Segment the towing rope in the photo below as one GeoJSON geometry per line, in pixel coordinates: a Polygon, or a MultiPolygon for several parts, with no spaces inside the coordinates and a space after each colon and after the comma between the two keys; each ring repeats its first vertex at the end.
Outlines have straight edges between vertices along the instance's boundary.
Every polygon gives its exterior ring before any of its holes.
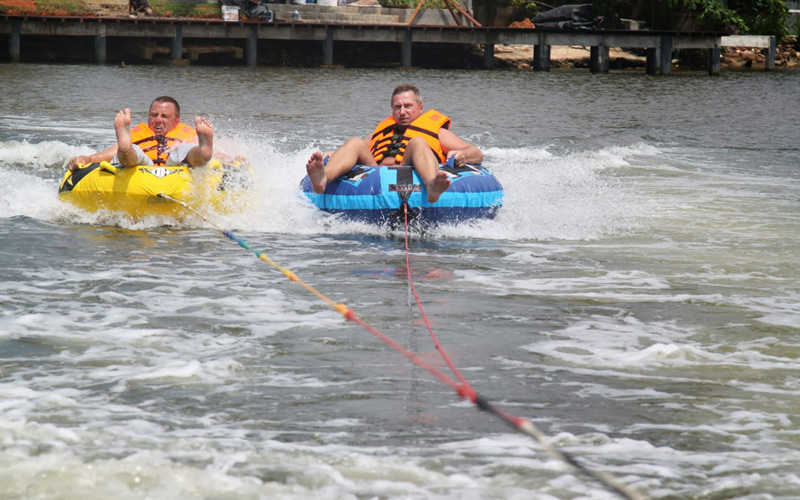
{"type": "Polygon", "coordinates": [[[195,214],[233,241],[282,273],[291,281],[298,283],[305,289],[328,304],[348,320],[354,322],[422,368],[446,385],[450,386],[461,399],[468,399],[480,410],[494,415],[519,432],[533,438],[549,453],[557,459],[573,467],[587,476],[594,479],[611,491],[628,500],[645,500],[644,496],[633,490],[609,473],[588,468],[571,455],[549,442],[545,434],[535,427],[529,419],[514,416],[493,406],[485,398],[481,396],[468,384],[441,347],[422,308],[411,277],[408,245],[407,204],[404,204],[406,228],[405,240],[407,273],[413,293],[430,334],[443,358],[459,380],[455,380],[427,362],[366,322],[344,304],[336,302],[303,281],[293,272],[278,265],[263,252],[255,250],[244,240],[236,236],[230,231],[220,226],[184,202],[161,192],[158,197],[174,202],[195,214]]]}
{"type": "Polygon", "coordinates": [[[408,210],[408,203],[403,203],[405,238],[405,252],[406,272],[410,287],[424,323],[432,339],[437,350],[447,364],[463,386],[470,387],[466,380],[452,362],[442,347],[433,331],[430,323],[422,305],[416,290],[412,276],[410,262],[409,239],[408,210]]]}

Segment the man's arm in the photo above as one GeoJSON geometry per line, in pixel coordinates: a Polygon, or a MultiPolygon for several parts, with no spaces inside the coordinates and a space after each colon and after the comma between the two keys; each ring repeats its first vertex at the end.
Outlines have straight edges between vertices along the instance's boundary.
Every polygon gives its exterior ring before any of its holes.
{"type": "Polygon", "coordinates": [[[118,145],[114,145],[105,150],[85,156],[78,156],[71,159],[68,163],[69,170],[74,171],[79,168],[79,165],[88,165],[94,163],[98,163],[102,161],[111,161],[117,153],[118,145]]]}
{"type": "Polygon", "coordinates": [[[481,150],[475,146],[466,142],[450,131],[444,128],[439,130],[439,139],[446,157],[456,156],[454,162],[456,166],[463,166],[468,163],[473,164],[480,164],[483,160],[483,154],[481,150]]]}

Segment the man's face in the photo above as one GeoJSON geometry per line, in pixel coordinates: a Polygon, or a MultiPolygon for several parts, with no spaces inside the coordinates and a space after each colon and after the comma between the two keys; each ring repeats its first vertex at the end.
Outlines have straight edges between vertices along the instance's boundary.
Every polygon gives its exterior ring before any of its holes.
{"type": "Polygon", "coordinates": [[[422,103],[417,101],[416,97],[413,91],[407,91],[392,96],[392,115],[397,124],[401,126],[407,126],[422,114],[422,103]]]}
{"type": "Polygon", "coordinates": [[[152,104],[149,111],[148,126],[158,135],[164,135],[171,130],[176,127],[179,122],[179,118],[175,104],[168,102],[157,102],[152,104]]]}

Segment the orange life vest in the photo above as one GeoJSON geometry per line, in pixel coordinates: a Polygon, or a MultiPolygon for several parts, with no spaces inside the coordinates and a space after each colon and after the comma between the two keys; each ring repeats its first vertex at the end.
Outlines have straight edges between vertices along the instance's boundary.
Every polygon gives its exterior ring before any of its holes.
{"type": "Polygon", "coordinates": [[[409,125],[397,141],[392,141],[395,134],[395,120],[391,115],[381,122],[376,128],[371,137],[370,148],[376,162],[380,164],[383,159],[396,150],[395,159],[397,163],[401,163],[407,143],[414,137],[423,137],[437,157],[440,163],[446,161],[445,155],[440,142],[438,133],[441,128],[449,129],[451,122],[450,118],[434,110],[429,110],[420,116],[409,125]]]}
{"type": "Polygon", "coordinates": [[[157,137],[150,127],[145,123],[141,123],[131,130],[131,135],[132,143],[138,145],[148,157],[152,160],[155,165],[165,165],[171,150],[174,146],[184,143],[198,143],[196,131],[191,127],[185,124],[180,123],[165,135],[157,137]]]}

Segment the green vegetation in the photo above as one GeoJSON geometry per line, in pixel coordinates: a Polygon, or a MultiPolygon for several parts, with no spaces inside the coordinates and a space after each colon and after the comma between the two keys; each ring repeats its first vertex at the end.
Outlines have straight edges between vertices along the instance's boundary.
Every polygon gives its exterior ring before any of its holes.
{"type": "Polygon", "coordinates": [[[35,2],[38,9],[42,12],[50,14],[60,15],[62,12],[71,15],[85,15],[93,13],[93,10],[82,0],[38,0],[35,2]]]}
{"type": "MultiPolygon", "coordinates": [[[[381,0],[380,2],[382,7],[401,8],[416,8],[420,0],[381,0]]],[[[446,9],[447,7],[444,0],[426,0],[421,9],[446,9]]]]}
{"type": "Polygon", "coordinates": [[[400,8],[415,7],[417,3],[412,0],[381,0],[381,6],[385,7],[396,8],[400,8]]]}
{"type": "Polygon", "coordinates": [[[5,14],[32,14],[36,15],[81,16],[93,15],[94,11],[82,0],[38,0],[27,2],[14,2],[7,4],[0,4],[0,13],[5,14]]]}
{"type": "Polygon", "coordinates": [[[788,11],[784,0],[666,0],[671,8],[682,8],[699,14],[700,19],[708,23],[711,28],[723,29],[735,28],[738,32],[759,35],[774,35],[783,36],[787,33],[784,24],[788,11]]]}
{"type": "Polygon", "coordinates": [[[216,3],[190,3],[176,2],[165,0],[148,0],[149,5],[157,16],[197,18],[217,18],[221,17],[221,13],[220,6],[216,3]]]}
{"type": "MultiPolygon", "coordinates": [[[[785,21],[788,15],[788,9],[784,0],[595,0],[595,4],[602,15],[612,23],[621,18],[630,18],[647,19],[652,29],[673,29],[677,27],[669,24],[679,17],[696,19],[699,23],[698,29],[756,35],[775,35],[780,38],[786,35],[785,21]]],[[[560,5],[568,2],[556,2],[560,5]]]]}
{"type": "MultiPolygon", "coordinates": [[[[95,8],[91,7],[83,0],[27,0],[4,3],[0,2],[0,14],[19,15],[45,15],[68,16],[93,16],[96,12],[95,8]]],[[[199,18],[221,18],[221,13],[219,5],[215,3],[199,3],[195,4],[164,0],[149,0],[148,2],[157,16],[199,18]]],[[[125,16],[128,10],[124,10],[125,16]]]]}
{"type": "Polygon", "coordinates": [[[542,5],[541,3],[533,0],[511,0],[511,5],[520,9],[520,13],[523,17],[528,18],[532,18],[539,14],[541,11],[540,5],[542,5]]]}
{"type": "MultiPolygon", "coordinates": [[[[789,28],[784,27],[788,12],[785,0],[594,0],[594,4],[605,20],[602,27],[619,28],[621,18],[646,20],[650,29],[677,29],[674,21],[678,18],[697,20],[693,28],[698,29],[757,35],[775,35],[781,38],[790,35],[800,36],[800,22],[789,28]]],[[[0,1],[0,14],[64,15],[91,16],[95,11],[83,0],[21,0],[5,2],[0,1]]],[[[157,16],[212,18],[221,17],[218,3],[189,3],[166,0],[151,0],[150,4],[157,16]]],[[[519,9],[519,16],[531,18],[549,8],[571,3],[579,3],[579,0],[510,0],[511,5],[519,9]]],[[[386,7],[415,8],[420,0],[381,0],[381,4],[386,7]]],[[[446,9],[445,0],[426,0],[423,9],[446,9]]],[[[508,5],[509,0],[482,0],[489,5],[508,5]]]]}

